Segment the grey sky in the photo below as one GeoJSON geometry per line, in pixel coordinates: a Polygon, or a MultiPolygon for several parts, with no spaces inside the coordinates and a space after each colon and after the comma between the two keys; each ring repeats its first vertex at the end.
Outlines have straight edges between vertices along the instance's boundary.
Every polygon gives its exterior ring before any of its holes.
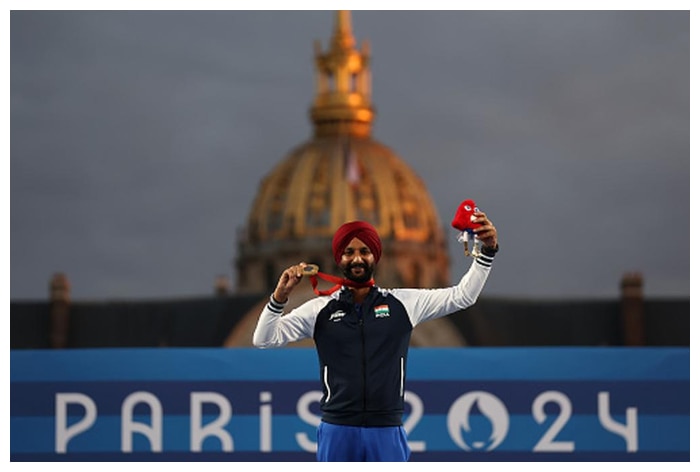
{"type": "MultiPolygon", "coordinates": [[[[620,277],[627,271],[643,272],[648,297],[690,296],[690,16],[688,11],[353,11],[355,39],[371,42],[376,139],[390,147],[426,181],[450,240],[454,282],[468,263],[449,223],[460,200],[473,197],[497,225],[502,249],[483,296],[558,298],[618,297],[620,277]]],[[[334,14],[328,11],[102,11],[15,11],[10,14],[11,156],[11,299],[46,298],[50,275],[59,270],[69,274],[74,299],[156,298],[211,294],[217,274],[233,277],[236,231],[244,226],[261,178],[293,148],[312,135],[307,111],[314,97],[313,40],[320,39],[327,48],[334,14]]]]}

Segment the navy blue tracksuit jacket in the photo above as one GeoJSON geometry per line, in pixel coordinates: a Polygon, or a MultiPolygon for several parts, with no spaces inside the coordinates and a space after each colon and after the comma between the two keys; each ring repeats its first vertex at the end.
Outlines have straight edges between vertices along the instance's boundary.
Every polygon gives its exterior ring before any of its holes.
{"type": "Polygon", "coordinates": [[[322,420],[331,424],[361,426],[401,426],[404,409],[404,385],[406,374],[408,350],[412,329],[421,322],[447,315],[475,304],[488,276],[494,258],[481,254],[456,286],[436,289],[384,289],[374,286],[361,305],[354,304],[351,291],[345,287],[330,295],[315,297],[284,315],[284,305],[276,303],[272,297],[262,311],[253,336],[253,344],[261,348],[278,347],[306,338],[313,337],[318,355],[323,394],[321,402],[322,420]]]}

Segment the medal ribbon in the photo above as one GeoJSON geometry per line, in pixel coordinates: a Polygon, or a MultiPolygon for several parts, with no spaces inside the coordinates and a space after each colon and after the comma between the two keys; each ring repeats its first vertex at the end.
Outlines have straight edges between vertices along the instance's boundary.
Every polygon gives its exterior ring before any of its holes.
{"type": "Polygon", "coordinates": [[[362,283],[320,272],[316,272],[314,275],[310,275],[309,278],[314,292],[318,295],[329,295],[341,288],[343,285],[355,288],[360,288],[371,287],[375,285],[374,279],[370,279],[369,281],[362,283]],[[318,281],[318,277],[326,281],[337,284],[326,290],[321,290],[317,289],[318,281]]]}

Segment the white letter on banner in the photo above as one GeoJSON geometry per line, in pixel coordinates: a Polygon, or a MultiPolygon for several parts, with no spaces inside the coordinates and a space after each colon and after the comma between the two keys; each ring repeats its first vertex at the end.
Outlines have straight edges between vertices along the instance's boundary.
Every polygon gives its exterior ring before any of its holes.
{"type": "MultiPolygon", "coordinates": [[[[424,411],[423,403],[420,397],[416,394],[410,391],[405,391],[405,402],[410,405],[410,413],[404,422],[404,426],[407,436],[408,436],[421,419],[424,411]]],[[[408,441],[409,448],[414,452],[424,452],[426,449],[425,441],[408,441]]]]}
{"type": "Polygon", "coordinates": [[[230,421],[232,411],[231,406],[227,399],[223,395],[213,392],[191,392],[191,443],[190,447],[192,452],[201,452],[204,439],[208,436],[216,436],[221,442],[223,451],[228,452],[232,452],[234,448],[233,440],[229,433],[222,428],[230,421]],[[202,410],[201,405],[206,402],[213,403],[219,407],[220,411],[219,417],[202,428],[202,410]]]}
{"type": "Polygon", "coordinates": [[[135,392],[126,397],[122,405],[122,444],[121,448],[122,452],[132,452],[132,437],[133,433],[140,433],[147,437],[151,445],[151,452],[162,452],[162,407],[157,397],[149,392],[142,391],[140,392],[135,392]],[[145,403],[149,405],[151,412],[151,425],[135,422],[133,420],[133,411],[135,406],[140,403],[145,403]]]}
{"type": "Polygon", "coordinates": [[[262,404],[260,407],[260,452],[268,452],[272,451],[272,407],[269,403],[272,399],[272,392],[264,391],[260,393],[260,401],[262,404]]]}
{"type": "Polygon", "coordinates": [[[626,425],[617,422],[610,416],[610,407],[609,392],[598,392],[598,415],[601,425],[607,430],[619,435],[625,439],[627,452],[637,452],[638,448],[637,415],[637,408],[631,407],[626,409],[626,425]]]}
{"type": "MultiPolygon", "coordinates": [[[[306,423],[316,427],[320,426],[321,418],[315,415],[310,411],[309,406],[312,403],[318,403],[321,401],[323,393],[320,391],[314,390],[306,393],[300,397],[297,403],[297,415],[306,423]]],[[[297,432],[295,436],[298,444],[304,451],[311,452],[317,452],[317,446],[316,442],[309,439],[305,433],[297,432]]]]}
{"type": "Polygon", "coordinates": [[[574,441],[554,441],[557,435],[566,424],[571,416],[572,408],[569,398],[563,393],[556,391],[547,391],[539,395],[532,404],[532,412],[533,416],[538,423],[542,424],[545,420],[547,416],[544,410],[544,405],[550,402],[558,404],[560,412],[555,420],[533,449],[536,452],[574,452],[574,441]]]}
{"type": "Polygon", "coordinates": [[[92,399],[86,395],[79,393],[57,393],[55,399],[56,416],[55,431],[55,453],[67,453],[67,444],[71,438],[90,428],[95,422],[97,415],[97,410],[96,405],[92,399]],[[67,428],[67,409],[66,407],[68,403],[77,403],[82,405],[85,409],[85,415],[81,420],[67,428]]]}

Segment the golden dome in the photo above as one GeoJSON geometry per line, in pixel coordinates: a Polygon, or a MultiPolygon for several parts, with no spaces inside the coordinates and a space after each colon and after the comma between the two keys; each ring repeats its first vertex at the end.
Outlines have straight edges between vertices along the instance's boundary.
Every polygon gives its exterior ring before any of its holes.
{"type": "Polygon", "coordinates": [[[288,266],[303,261],[317,263],[323,271],[331,273],[336,269],[331,250],[331,239],[336,229],[346,221],[363,220],[375,225],[382,240],[383,255],[374,277],[381,286],[439,287],[449,283],[449,262],[442,226],[431,197],[420,177],[388,147],[371,137],[371,128],[374,112],[371,101],[369,45],[365,42],[361,52],[354,49],[355,41],[352,35],[349,11],[339,11],[328,53],[324,53],[316,41],[316,96],[309,113],[314,126],[314,136],[294,149],[263,178],[249,214],[246,230],[238,237],[237,286],[239,292],[265,291],[274,288],[280,273],[288,266]]]}
{"type": "Polygon", "coordinates": [[[440,224],[431,198],[419,176],[386,146],[371,138],[331,136],[311,139],[295,149],[263,179],[249,216],[249,237],[252,244],[268,241],[286,241],[308,237],[332,237],[335,230],[346,221],[364,220],[374,225],[382,238],[421,243],[426,243],[438,236],[440,224]]]}
{"type": "MultiPolygon", "coordinates": [[[[375,113],[371,101],[369,44],[364,42],[361,53],[354,49],[355,41],[352,35],[349,11],[339,11],[328,53],[324,53],[316,41],[316,96],[309,113],[314,127],[314,136],[294,149],[262,179],[249,215],[246,229],[239,234],[236,265],[238,293],[271,293],[284,269],[301,261],[318,264],[323,272],[338,273],[331,249],[332,235],[342,223],[358,219],[367,221],[376,227],[382,240],[382,258],[376,268],[375,279],[381,287],[441,287],[449,285],[449,260],[442,226],[431,197],[419,176],[387,146],[372,138],[371,127],[375,113]]],[[[419,325],[413,330],[411,345],[460,346],[465,343],[452,323],[443,317],[419,325]]],[[[227,337],[224,346],[251,346],[252,334],[261,310],[269,296],[264,294],[258,305],[249,311],[227,337]]],[[[290,306],[296,306],[315,296],[309,284],[301,284],[290,297],[290,306]]],[[[308,347],[314,343],[308,339],[289,346],[308,347]]]]}

